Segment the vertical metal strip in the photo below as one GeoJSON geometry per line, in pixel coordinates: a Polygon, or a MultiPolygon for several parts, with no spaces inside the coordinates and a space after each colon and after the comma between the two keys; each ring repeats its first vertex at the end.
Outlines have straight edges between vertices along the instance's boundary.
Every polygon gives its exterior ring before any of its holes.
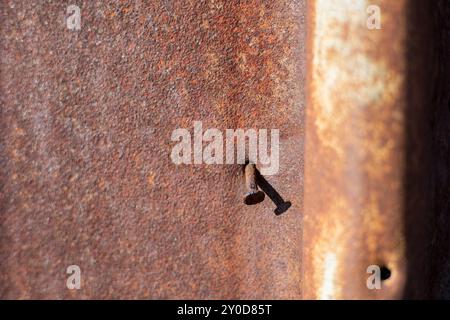
{"type": "Polygon", "coordinates": [[[308,96],[306,114],[305,175],[303,251],[303,297],[313,299],[370,298],[395,298],[400,296],[404,285],[405,271],[403,217],[404,136],[406,107],[405,103],[406,45],[406,0],[383,1],[315,0],[308,3],[308,96]],[[371,265],[385,266],[391,270],[391,277],[383,283],[383,290],[369,290],[365,284],[368,277],[367,268],[371,265]],[[367,8],[371,5],[378,5],[381,15],[381,29],[368,29],[367,20],[371,15],[367,8]]]}

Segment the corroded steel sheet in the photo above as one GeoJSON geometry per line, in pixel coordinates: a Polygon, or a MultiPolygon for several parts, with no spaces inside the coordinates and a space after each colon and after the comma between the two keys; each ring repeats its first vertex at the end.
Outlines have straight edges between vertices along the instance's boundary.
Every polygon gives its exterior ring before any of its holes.
{"type": "Polygon", "coordinates": [[[377,1],[382,7],[382,30],[372,30],[366,27],[368,1],[330,1],[320,0],[310,4],[312,18],[310,40],[311,50],[307,117],[305,177],[305,205],[303,262],[305,271],[304,286],[306,297],[329,299],[358,297],[365,298],[375,297],[379,291],[386,297],[400,297],[405,279],[405,249],[403,223],[403,193],[405,145],[404,131],[406,106],[405,91],[406,70],[405,59],[406,18],[404,13],[407,1],[377,1]],[[371,291],[366,287],[367,267],[376,264],[389,266],[392,272],[388,289],[371,291]]]}
{"type": "Polygon", "coordinates": [[[81,30],[68,30],[66,23],[68,1],[7,1],[0,1],[0,298],[17,299],[197,298],[310,299],[433,297],[449,297],[450,279],[450,200],[450,136],[450,40],[450,1],[389,0],[231,0],[77,1],[81,15],[81,30]],[[204,128],[280,129],[280,171],[276,175],[257,178],[263,191],[276,194],[251,207],[242,203],[246,189],[243,165],[175,165],[170,158],[172,148],[171,133],[180,127],[193,131],[194,121],[202,121],[204,128]],[[369,290],[366,285],[368,265],[381,265],[391,272],[381,290],[369,290]],[[369,30],[366,25],[368,5],[380,6],[382,30],[369,30]],[[66,285],[69,265],[80,266],[81,290],[70,290],[66,285]],[[292,205],[282,214],[273,203],[281,200],[292,205]]]}
{"type": "Polygon", "coordinates": [[[0,297],[8,298],[300,298],[303,116],[305,1],[166,1],[90,1],[76,1],[81,10],[81,30],[68,30],[64,20],[68,1],[2,1],[0,5],[1,29],[1,138],[0,297]],[[244,206],[242,199],[244,193],[242,165],[175,165],[170,161],[172,131],[177,128],[193,129],[194,120],[202,121],[205,128],[280,128],[280,174],[266,178],[281,196],[293,204],[287,213],[278,216],[274,214],[275,205],[268,199],[256,206],[244,206]],[[66,268],[77,264],[81,269],[81,290],[68,290],[66,268]]]}

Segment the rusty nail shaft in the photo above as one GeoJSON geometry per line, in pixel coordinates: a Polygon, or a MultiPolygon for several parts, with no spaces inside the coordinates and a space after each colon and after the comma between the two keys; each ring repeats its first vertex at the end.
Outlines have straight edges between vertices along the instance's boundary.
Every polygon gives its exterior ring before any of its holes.
{"type": "Polygon", "coordinates": [[[248,205],[253,205],[259,203],[263,201],[265,197],[265,195],[262,191],[258,190],[255,171],[256,171],[255,164],[250,163],[245,166],[245,188],[244,203],[248,205]]]}

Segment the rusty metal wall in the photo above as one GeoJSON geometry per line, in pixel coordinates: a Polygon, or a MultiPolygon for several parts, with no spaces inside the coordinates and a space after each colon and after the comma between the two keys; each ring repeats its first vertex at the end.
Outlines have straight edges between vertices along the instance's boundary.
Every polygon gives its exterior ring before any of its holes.
{"type": "Polygon", "coordinates": [[[0,297],[9,299],[164,298],[226,299],[231,298],[312,299],[434,297],[449,297],[450,280],[449,231],[450,151],[449,1],[388,0],[322,0],[220,1],[214,0],[168,1],[75,1],[82,11],[81,31],[67,30],[65,20],[68,1],[36,1],[1,1],[0,6],[0,184],[0,297]],[[243,205],[243,166],[176,165],[170,160],[172,131],[177,128],[192,128],[197,119],[207,128],[280,128],[280,172],[265,179],[292,207],[278,216],[270,198],[255,206],[243,205]],[[392,272],[380,291],[366,289],[367,267],[372,264],[385,265],[392,272]],[[368,4],[380,5],[383,30],[369,30],[364,26],[368,4]],[[70,291],[66,286],[68,265],[81,266],[82,289],[70,291]]]}
{"type": "Polygon", "coordinates": [[[5,298],[297,298],[301,296],[300,275],[302,184],[305,1],[162,1],[77,1],[82,13],[81,31],[67,30],[64,20],[68,1],[1,1],[1,151],[2,175],[0,247],[0,297],[5,298]],[[194,120],[203,121],[204,128],[280,128],[281,157],[279,174],[266,178],[282,197],[293,203],[287,214],[274,215],[275,205],[268,199],[258,206],[248,207],[243,204],[243,174],[241,165],[174,165],[169,157],[172,149],[171,132],[178,127],[192,129],[194,120]],[[67,290],[66,267],[73,264],[81,267],[82,290],[67,290]]]}

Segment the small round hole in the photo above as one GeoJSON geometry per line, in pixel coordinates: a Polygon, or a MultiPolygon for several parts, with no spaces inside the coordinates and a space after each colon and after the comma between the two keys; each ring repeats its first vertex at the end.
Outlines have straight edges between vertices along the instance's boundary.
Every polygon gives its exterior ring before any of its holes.
{"type": "Polygon", "coordinates": [[[391,271],[388,267],[384,266],[382,266],[380,267],[381,279],[383,281],[388,280],[391,276],[391,271]]]}

